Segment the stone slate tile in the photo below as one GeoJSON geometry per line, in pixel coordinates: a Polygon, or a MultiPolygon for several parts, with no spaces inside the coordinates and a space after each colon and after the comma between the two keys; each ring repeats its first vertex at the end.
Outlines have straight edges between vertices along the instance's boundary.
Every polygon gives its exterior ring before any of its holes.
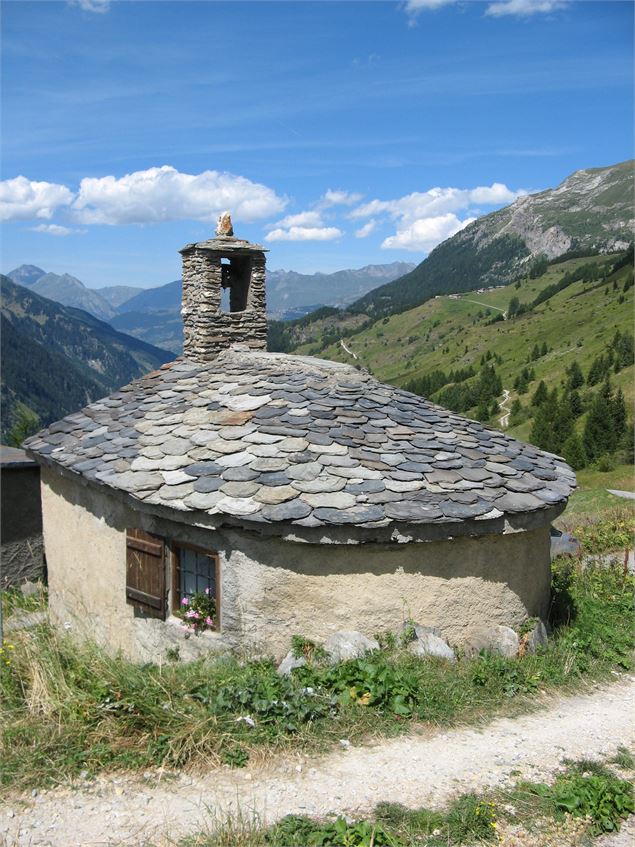
{"type": "Polygon", "coordinates": [[[193,490],[199,493],[208,493],[217,491],[221,488],[225,481],[224,479],[214,476],[201,476],[193,481],[193,490]]]}
{"type": "MultiPolygon", "coordinates": [[[[222,478],[227,481],[240,481],[242,482],[254,480],[260,476],[259,472],[254,470],[247,465],[221,469],[219,465],[217,470],[222,471],[222,478]]],[[[184,468],[185,472],[189,472],[187,468],[184,468]]]]}
{"type": "Polygon", "coordinates": [[[531,511],[566,499],[575,484],[575,476],[562,459],[458,416],[405,391],[383,386],[366,373],[293,358],[285,358],[231,351],[210,366],[180,360],[57,422],[26,445],[45,462],[72,468],[95,482],[127,491],[148,503],[166,503],[177,509],[224,511],[243,521],[292,520],[303,526],[322,526],[346,522],[372,526],[390,520],[419,521],[414,517],[384,516],[382,505],[395,507],[408,502],[412,515],[425,513],[424,522],[442,522],[498,515],[500,511],[531,511]],[[300,502],[306,497],[318,498],[313,505],[300,502]],[[284,508],[273,516],[263,510],[284,508]]]}
{"type": "Polygon", "coordinates": [[[263,505],[261,510],[264,517],[273,522],[296,520],[304,518],[311,514],[312,510],[308,504],[296,499],[291,501],[275,505],[263,505]]]}

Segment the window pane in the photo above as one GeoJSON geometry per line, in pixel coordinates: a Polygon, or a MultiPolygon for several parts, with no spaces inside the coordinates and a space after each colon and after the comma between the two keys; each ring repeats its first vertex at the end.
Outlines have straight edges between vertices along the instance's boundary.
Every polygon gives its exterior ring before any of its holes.
{"type": "Polygon", "coordinates": [[[181,597],[190,596],[196,592],[204,592],[207,588],[212,596],[216,597],[215,560],[211,556],[189,548],[179,547],[178,551],[180,571],[179,589],[181,597]]]}

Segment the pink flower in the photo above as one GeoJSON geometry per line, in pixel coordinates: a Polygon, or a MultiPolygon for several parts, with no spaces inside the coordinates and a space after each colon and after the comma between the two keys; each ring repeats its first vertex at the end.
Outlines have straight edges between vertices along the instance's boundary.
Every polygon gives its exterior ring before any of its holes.
{"type": "Polygon", "coordinates": [[[209,616],[207,616],[205,620],[205,622],[208,626],[212,627],[214,626],[214,622],[212,618],[209,616]]]}
{"type": "Polygon", "coordinates": [[[189,605],[189,600],[187,597],[183,597],[181,600],[181,605],[185,605],[183,606],[189,605]]]}
{"type": "Polygon", "coordinates": [[[210,589],[211,588],[207,587],[205,589],[205,594],[208,595],[209,595],[210,591],[210,589]]]}

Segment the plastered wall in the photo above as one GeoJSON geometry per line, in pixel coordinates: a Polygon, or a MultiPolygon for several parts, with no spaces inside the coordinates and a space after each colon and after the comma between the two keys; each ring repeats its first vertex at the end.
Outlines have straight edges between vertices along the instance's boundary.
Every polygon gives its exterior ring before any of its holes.
{"type": "Polygon", "coordinates": [[[289,650],[291,635],[300,634],[319,640],[340,629],[356,629],[370,636],[380,630],[397,629],[406,617],[439,628],[450,643],[459,644],[469,627],[483,622],[519,626],[527,616],[545,616],[549,600],[550,566],[548,525],[526,532],[411,544],[316,545],[286,542],[235,529],[213,531],[137,512],[107,489],[88,486],[42,468],[42,500],[52,619],[59,625],[92,638],[137,660],[162,661],[170,648],[178,647],[183,659],[211,651],[234,649],[248,654],[265,653],[281,656],[289,650]],[[220,552],[221,564],[221,632],[188,638],[178,623],[143,619],[125,601],[126,529],[130,525],[220,552]]]}

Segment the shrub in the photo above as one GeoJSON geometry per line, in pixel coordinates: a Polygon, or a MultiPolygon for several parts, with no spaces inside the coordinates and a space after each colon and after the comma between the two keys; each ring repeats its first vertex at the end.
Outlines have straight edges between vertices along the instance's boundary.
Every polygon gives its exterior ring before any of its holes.
{"type": "Polygon", "coordinates": [[[570,814],[574,817],[592,819],[591,831],[592,835],[619,830],[621,821],[635,812],[635,807],[631,784],[626,780],[620,779],[609,773],[582,773],[570,772],[559,777],[552,786],[538,785],[533,790],[552,805],[556,815],[570,814]]]}

